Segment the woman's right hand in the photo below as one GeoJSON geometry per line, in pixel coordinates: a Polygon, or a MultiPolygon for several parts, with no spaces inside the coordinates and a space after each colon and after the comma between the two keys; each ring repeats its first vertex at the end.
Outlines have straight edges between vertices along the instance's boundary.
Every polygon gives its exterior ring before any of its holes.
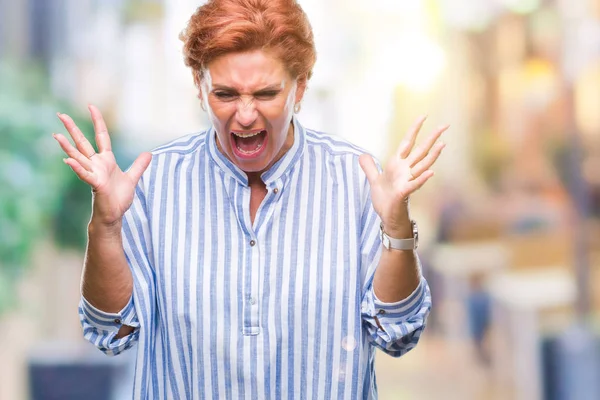
{"type": "Polygon", "coordinates": [[[111,143],[107,128],[100,111],[94,106],[90,105],[89,108],[94,126],[96,143],[98,147],[98,153],[68,115],[57,113],[59,118],[69,133],[74,142],[75,148],[64,135],[60,134],[53,135],[68,156],[64,161],[77,175],[80,179],[91,186],[93,194],[93,201],[92,222],[108,226],[113,226],[120,223],[123,216],[132,203],[136,186],[141,176],[148,166],[152,157],[150,153],[142,153],[134,162],[129,171],[123,172],[118,166],[111,148],[111,143]]]}

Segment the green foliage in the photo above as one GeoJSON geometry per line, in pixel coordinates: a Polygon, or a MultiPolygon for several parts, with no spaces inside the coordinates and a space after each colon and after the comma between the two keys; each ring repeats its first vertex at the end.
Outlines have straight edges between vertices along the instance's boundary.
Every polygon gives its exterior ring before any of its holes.
{"type": "Polygon", "coordinates": [[[40,68],[1,64],[0,69],[0,175],[0,313],[13,304],[15,282],[29,263],[35,243],[40,239],[50,235],[65,246],[81,248],[85,242],[85,224],[89,214],[89,188],[80,182],[71,170],[62,161],[64,155],[52,136],[52,132],[64,132],[56,115],[57,111],[69,113],[84,132],[93,132],[89,118],[81,118],[66,104],[62,103],[50,95],[45,75],[40,68]]]}

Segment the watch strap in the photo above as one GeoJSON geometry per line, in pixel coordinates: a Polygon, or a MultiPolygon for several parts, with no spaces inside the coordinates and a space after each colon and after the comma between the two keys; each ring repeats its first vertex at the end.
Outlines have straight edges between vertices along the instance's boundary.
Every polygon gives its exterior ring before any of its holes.
{"type": "Polygon", "coordinates": [[[390,237],[383,229],[383,223],[380,224],[380,228],[381,238],[383,246],[387,249],[404,250],[415,250],[417,247],[417,240],[415,236],[415,224],[412,220],[411,222],[413,225],[413,237],[411,238],[399,239],[390,237]]]}

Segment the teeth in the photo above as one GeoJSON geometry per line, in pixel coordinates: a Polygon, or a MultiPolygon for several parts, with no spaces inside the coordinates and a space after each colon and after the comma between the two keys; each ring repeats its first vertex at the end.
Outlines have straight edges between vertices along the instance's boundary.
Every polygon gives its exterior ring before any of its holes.
{"type": "Polygon", "coordinates": [[[251,151],[246,151],[242,149],[238,146],[236,146],[239,151],[245,154],[251,154],[257,151],[262,145],[262,143],[258,145],[257,145],[255,149],[251,151]]]}
{"type": "Polygon", "coordinates": [[[236,136],[242,138],[247,138],[255,136],[265,131],[260,131],[258,132],[248,134],[244,134],[235,132],[231,132],[236,136]]]}

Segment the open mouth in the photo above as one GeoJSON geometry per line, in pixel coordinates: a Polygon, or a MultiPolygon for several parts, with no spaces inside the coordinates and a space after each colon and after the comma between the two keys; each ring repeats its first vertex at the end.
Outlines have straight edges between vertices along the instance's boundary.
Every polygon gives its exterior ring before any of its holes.
{"type": "Polygon", "coordinates": [[[237,156],[245,158],[255,157],[260,154],[265,147],[267,140],[267,130],[257,130],[255,131],[242,132],[240,131],[232,131],[231,134],[232,140],[234,145],[233,148],[237,156]]]}

